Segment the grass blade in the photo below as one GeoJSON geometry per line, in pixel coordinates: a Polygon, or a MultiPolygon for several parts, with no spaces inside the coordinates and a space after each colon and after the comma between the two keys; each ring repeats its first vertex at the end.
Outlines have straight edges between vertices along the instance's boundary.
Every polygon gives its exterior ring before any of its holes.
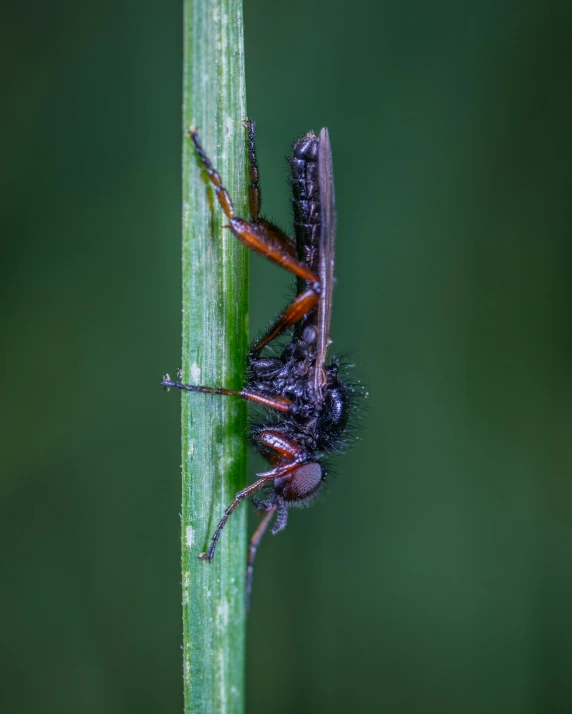
{"type": "MultiPolygon", "coordinates": [[[[182,393],[182,552],[185,712],[205,714],[224,712],[239,714],[244,711],[244,660],[245,638],[244,582],[246,553],[246,507],[235,510],[222,535],[213,563],[203,563],[197,556],[207,548],[210,535],[236,491],[246,484],[246,406],[240,400],[207,394],[182,393]]],[[[183,382],[212,386],[241,387],[248,339],[247,301],[248,285],[247,251],[229,231],[223,229],[224,216],[198,163],[190,140],[186,136],[183,143],[183,382]]],[[[242,6],[242,0],[184,0],[184,130],[193,125],[200,129],[201,142],[223,179],[235,203],[237,215],[247,215],[245,134],[242,122],[246,117],[242,6]]]]}

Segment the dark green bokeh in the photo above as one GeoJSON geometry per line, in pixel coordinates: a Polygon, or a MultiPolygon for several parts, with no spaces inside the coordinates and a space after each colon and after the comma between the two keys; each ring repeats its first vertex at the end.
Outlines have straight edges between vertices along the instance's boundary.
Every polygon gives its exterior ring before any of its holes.
{"type": "MultiPolygon", "coordinates": [[[[309,129],[329,126],[334,152],[339,229],[333,335],[336,349],[349,352],[371,394],[360,442],[340,461],[327,498],[309,511],[293,512],[288,530],[260,549],[249,629],[249,713],[436,712],[543,713],[572,711],[570,530],[571,468],[570,212],[570,47],[571,5],[540,2],[423,3],[247,2],[245,9],[249,113],[256,118],[266,214],[289,225],[285,156],[292,140],[309,129]]],[[[0,532],[2,547],[2,713],[178,713],[182,709],[179,561],[179,398],[158,388],[161,372],[177,369],[180,351],[180,163],[181,9],[178,2],[13,5],[1,29],[5,74],[3,113],[2,399],[3,403],[0,532]]],[[[253,257],[251,314],[254,333],[281,307],[290,281],[281,271],[253,257]]]]}

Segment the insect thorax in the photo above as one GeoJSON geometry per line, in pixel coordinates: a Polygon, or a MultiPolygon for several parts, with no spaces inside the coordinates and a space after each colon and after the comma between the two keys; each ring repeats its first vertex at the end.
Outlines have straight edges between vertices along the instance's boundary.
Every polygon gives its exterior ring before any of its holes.
{"type": "Polygon", "coordinates": [[[295,408],[292,414],[281,416],[278,428],[290,437],[295,437],[311,453],[315,451],[331,451],[335,449],[346,426],[349,410],[349,396],[345,386],[338,378],[338,365],[334,362],[324,367],[326,385],[323,391],[323,402],[318,401],[313,391],[313,381],[310,377],[314,370],[315,360],[313,348],[308,346],[303,340],[294,340],[287,345],[279,357],[263,358],[251,358],[249,365],[249,386],[263,393],[277,394],[294,402],[295,408]]]}

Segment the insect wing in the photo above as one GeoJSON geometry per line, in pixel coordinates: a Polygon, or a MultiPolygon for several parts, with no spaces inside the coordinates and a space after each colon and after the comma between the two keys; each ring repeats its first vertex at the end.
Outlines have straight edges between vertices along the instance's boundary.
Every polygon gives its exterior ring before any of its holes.
{"type": "Polygon", "coordinates": [[[334,282],[334,267],[336,220],[335,199],[332,156],[328,130],[324,127],[319,133],[318,165],[320,196],[321,224],[319,254],[319,274],[321,290],[318,306],[316,367],[314,379],[314,386],[317,394],[321,394],[322,388],[325,381],[325,375],[323,369],[330,340],[329,336],[331,317],[334,282]]]}

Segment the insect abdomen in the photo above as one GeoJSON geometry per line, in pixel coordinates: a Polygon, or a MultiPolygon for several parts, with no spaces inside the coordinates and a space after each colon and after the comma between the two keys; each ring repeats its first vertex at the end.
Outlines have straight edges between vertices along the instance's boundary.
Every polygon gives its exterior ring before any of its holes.
{"type": "Polygon", "coordinates": [[[298,257],[302,260],[313,270],[317,270],[317,265],[319,258],[320,218],[320,196],[318,172],[318,138],[311,133],[298,140],[294,146],[291,161],[291,178],[293,193],[292,201],[294,214],[294,220],[298,257]]]}

